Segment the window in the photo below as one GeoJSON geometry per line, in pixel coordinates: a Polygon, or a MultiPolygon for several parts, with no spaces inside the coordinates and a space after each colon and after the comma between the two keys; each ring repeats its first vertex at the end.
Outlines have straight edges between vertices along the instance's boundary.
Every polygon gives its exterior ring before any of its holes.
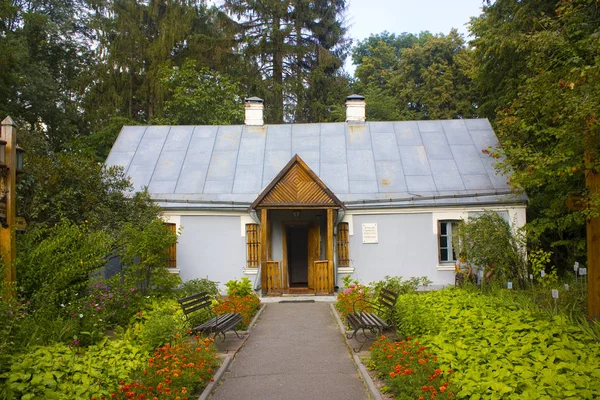
{"type": "Polygon", "coordinates": [[[456,261],[456,254],[453,247],[452,238],[452,234],[458,225],[459,221],[453,220],[448,220],[444,221],[439,221],[439,228],[438,233],[439,239],[439,257],[440,263],[450,263],[456,261]]]}
{"type": "MultiPolygon", "coordinates": [[[[177,261],[176,242],[169,247],[168,252],[167,267],[170,268],[177,268],[177,261]]],[[[177,234],[177,231],[176,224],[172,223],[166,223],[167,228],[172,232],[176,234],[177,234]]]]}
{"type": "Polygon", "coordinates": [[[260,263],[260,232],[258,224],[246,224],[246,234],[247,256],[247,268],[258,268],[260,263]]]}
{"type": "Polygon", "coordinates": [[[336,244],[337,248],[337,267],[350,267],[349,246],[349,224],[346,222],[338,223],[337,240],[336,244]]]}

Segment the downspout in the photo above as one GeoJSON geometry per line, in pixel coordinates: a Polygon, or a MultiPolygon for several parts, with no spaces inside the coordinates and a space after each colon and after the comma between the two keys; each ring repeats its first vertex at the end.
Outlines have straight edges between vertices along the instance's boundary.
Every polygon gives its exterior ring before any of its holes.
{"type": "Polygon", "coordinates": [[[250,211],[250,216],[260,227],[261,223],[260,219],[256,212],[254,209],[250,211]]]}
{"type": "Polygon", "coordinates": [[[335,245],[337,242],[337,238],[338,226],[340,222],[341,222],[345,215],[345,210],[341,208],[337,210],[337,215],[333,231],[334,235],[333,234],[334,246],[334,260],[332,260],[334,265],[334,273],[335,277],[334,282],[334,291],[339,288],[337,280],[337,262],[336,264],[337,256],[337,246],[335,245]]]}

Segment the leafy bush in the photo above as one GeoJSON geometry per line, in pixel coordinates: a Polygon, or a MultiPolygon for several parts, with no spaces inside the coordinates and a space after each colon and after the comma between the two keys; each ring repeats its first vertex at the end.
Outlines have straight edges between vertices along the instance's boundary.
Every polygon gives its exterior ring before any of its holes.
{"type": "Polygon", "coordinates": [[[404,334],[418,335],[422,341],[430,344],[443,370],[451,369],[455,371],[454,381],[459,387],[457,398],[492,398],[497,397],[581,399],[591,399],[600,397],[600,370],[595,366],[600,365],[600,345],[595,337],[569,321],[564,315],[555,315],[551,317],[519,307],[503,298],[455,289],[449,289],[436,292],[402,295],[398,302],[399,327],[404,334]]]}
{"type": "Polygon", "coordinates": [[[240,281],[236,280],[231,280],[224,284],[227,288],[227,296],[236,296],[243,297],[256,294],[254,292],[252,283],[250,279],[246,277],[242,277],[240,281]]]}
{"type": "Polygon", "coordinates": [[[166,268],[168,257],[167,249],[177,241],[176,234],[167,229],[161,219],[155,219],[142,226],[138,226],[127,222],[123,227],[119,239],[119,249],[117,253],[124,267],[121,279],[127,286],[139,288],[145,295],[150,291],[156,294],[170,294],[181,282],[178,275],[170,273],[166,268]]]}
{"type": "Polygon", "coordinates": [[[139,330],[137,335],[137,339],[142,347],[150,351],[152,351],[170,342],[175,335],[184,333],[186,321],[179,305],[174,299],[160,302],[154,301],[152,309],[138,314],[139,324],[139,330]]]}
{"type": "Polygon", "coordinates": [[[49,310],[59,311],[59,304],[67,304],[75,299],[86,290],[90,273],[103,266],[105,262],[104,257],[109,253],[112,243],[112,238],[104,231],[91,231],[85,224],[77,225],[65,220],[51,228],[40,227],[33,228],[22,236],[18,242],[19,249],[17,263],[17,268],[19,272],[19,289],[32,303],[35,309],[45,308],[49,310]]]}
{"type": "Polygon", "coordinates": [[[454,399],[453,388],[450,384],[449,378],[452,370],[441,371],[437,363],[437,358],[425,346],[409,337],[405,340],[392,342],[383,335],[381,338],[374,342],[371,348],[369,367],[377,371],[379,377],[385,380],[388,387],[395,395],[395,399],[420,399],[427,398],[454,399]]]}
{"type": "Polygon", "coordinates": [[[429,285],[432,282],[425,276],[420,278],[412,277],[407,280],[402,280],[401,276],[390,277],[386,275],[383,280],[376,282],[372,282],[368,285],[373,289],[373,297],[376,299],[383,288],[390,290],[399,294],[403,294],[416,291],[420,285],[425,286],[429,285]]]}
{"type": "Polygon", "coordinates": [[[215,349],[212,343],[212,339],[202,339],[196,335],[195,342],[183,341],[179,336],[173,345],[168,344],[159,348],[149,360],[147,365],[139,379],[131,383],[122,382],[119,390],[112,393],[110,397],[119,399],[144,398],[177,399],[186,398],[197,392],[206,385],[212,378],[214,369],[218,366],[215,349]]]}
{"type": "Polygon", "coordinates": [[[4,395],[8,399],[29,399],[40,398],[51,399],[107,397],[118,387],[119,382],[129,379],[134,372],[144,366],[148,355],[139,348],[126,341],[115,340],[105,341],[82,352],[63,344],[56,344],[49,346],[39,347],[19,356],[12,364],[7,375],[7,382],[4,395]]]}
{"type": "Polygon", "coordinates": [[[214,312],[219,315],[226,314],[234,311],[242,315],[243,319],[241,323],[239,324],[238,329],[246,329],[249,325],[253,317],[256,313],[260,305],[260,300],[256,295],[252,294],[253,295],[239,296],[231,296],[224,299],[220,299],[218,305],[213,308],[214,312]]]}
{"type": "Polygon", "coordinates": [[[495,212],[486,212],[474,218],[470,218],[467,222],[458,225],[457,232],[452,238],[454,247],[460,250],[456,253],[464,253],[472,264],[484,269],[484,276],[493,269],[496,276],[500,275],[524,287],[527,281],[527,270],[525,262],[525,241],[523,235],[513,232],[508,222],[499,214],[495,212]]]}
{"type": "Polygon", "coordinates": [[[177,297],[184,297],[188,296],[202,292],[206,292],[213,297],[218,296],[219,293],[218,282],[211,281],[207,279],[201,278],[203,279],[197,279],[189,280],[183,283],[177,291],[177,297]]]}

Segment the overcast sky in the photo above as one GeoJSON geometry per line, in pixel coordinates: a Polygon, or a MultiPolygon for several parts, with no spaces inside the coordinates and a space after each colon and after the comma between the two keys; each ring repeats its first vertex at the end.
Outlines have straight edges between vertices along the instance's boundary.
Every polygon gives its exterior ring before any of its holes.
{"type": "MultiPolygon", "coordinates": [[[[468,30],[466,25],[472,16],[478,16],[481,12],[482,0],[349,0],[349,6],[346,12],[346,17],[349,28],[349,36],[354,40],[354,44],[370,35],[386,31],[398,34],[403,32],[416,33],[423,31],[447,34],[454,27],[467,38],[468,30]]],[[[354,70],[349,59],[346,68],[350,73],[354,70]]]]}

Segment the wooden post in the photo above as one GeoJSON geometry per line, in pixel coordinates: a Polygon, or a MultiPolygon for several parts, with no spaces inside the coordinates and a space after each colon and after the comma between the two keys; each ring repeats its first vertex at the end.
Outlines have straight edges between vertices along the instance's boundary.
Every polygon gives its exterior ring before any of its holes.
{"type": "MultiPolygon", "coordinates": [[[[588,317],[591,319],[600,320],[600,216],[588,217],[586,230],[587,238],[588,310],[588,317]]],[[[597,120],[594,118],[587,121],[584,135],[585,151],[584,156],[585,164],[586,184],[590,201],[588,201],[588,207],[596,207],[596,212],[600,211],[597,202],[600,195],[600,171],[597,162],[597,154],[598,149],[597,134],[598,128],[594,129],[594,126],[598,124],[597,120]]]]}
{"type": "Polygon", "coordinates": [[[327,227],[326,254],[326,258],[328,261],[328,273],[329,287],[328,289],[331,294],[334,290],[334,277],[333,264],[334,250],[334,246],[333,239],[334,241],[333,230],[333,209],[327,209],[327,227]]]}
{"type": "Polygon", "coordinates": [[[267,209],[261,209],[260,212],[261,226],[260,224],[261,246],[260,264],[261,266],[261,285],[263,297],[267,292],[268,288],[267,287],[267,262],[266,264],[267,259],[268,249],[267,250],[268,245],[267,241],[268,235],[268,230],[267,209]]]}
{"type": "MultiPolygon", "coordinates": [[[[590,319],[600,320],[600,216],[596,216],[588,219],[587,224],[587,255],[588,261],[587,265],[588,279],[588,315],[590,319]]],[[[591,197],[600,196],[600,173],[589,169],[586,173],[586,183],[591,197]]]]}
{"type": "Polygon", "coordinates": [[[0,177],[3,181],[6,194],[5,206],[6,224],[0,227],[0,252],[5,269],[5,281],[8,297],[15,296],[16,286],[16,242],[15,238],[16,226],[16,193],[15,189],[16,183],[16,128],[14,122],[10,117],[6,117],[2,122],[1,129],[1,138],[6,140],[6,149],[5,160],[7,168],[5,177],[0,177]]]}

